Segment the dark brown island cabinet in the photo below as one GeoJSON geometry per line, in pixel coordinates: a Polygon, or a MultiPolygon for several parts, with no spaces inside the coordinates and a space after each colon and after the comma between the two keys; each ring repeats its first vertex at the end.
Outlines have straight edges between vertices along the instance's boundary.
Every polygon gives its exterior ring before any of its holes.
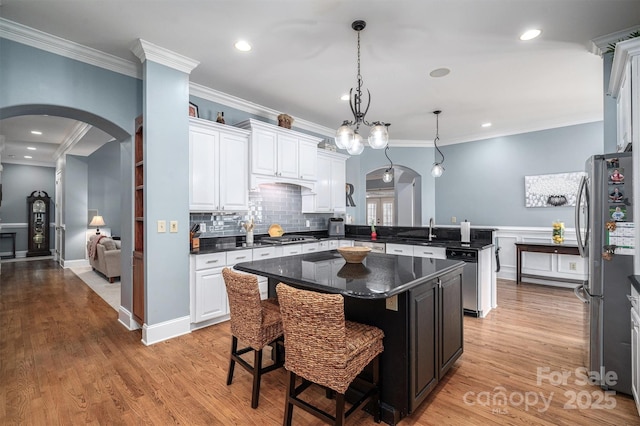
{"type": "Polygon", "coordinates": [[[448,260],[370,253],[361,267],[351,267],[336,259],[340,257],[335,251],[331,252],[276,258],[236,264],[235,269],[269,277],[269,295],[274,294],[274,288],[280,282],[311,290],[343,294],[345,298],[345,315],[347,319],[377,326],[384,331],[384,351],[381,358],[381,390],[382,420],[388,424],[396,424],[403,418],[412,414],[448,372],[463,352],[463,306],[462,302],[463,262],[448,260]],[[333,273],[320,275],[318,271],[330,269],[324,263],[330,263],[333,273]],[[310,270],[317,273],[308,274],[310,270]]]}

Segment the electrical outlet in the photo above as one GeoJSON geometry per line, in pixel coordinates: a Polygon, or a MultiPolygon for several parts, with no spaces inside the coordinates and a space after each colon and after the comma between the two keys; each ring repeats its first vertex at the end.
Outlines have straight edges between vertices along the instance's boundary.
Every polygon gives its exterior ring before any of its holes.
{"type": "Polygon", "coordinates": [[[386,303],[386,308],[387,310],[398,311],[398,300],[397,295],[395,295],[385,299],[386,303]]]}
{"type": "Polygon", "coordinates": [[[306,220],[305,225],[308,229],[310,226],[310,220],[306,220]]]}
{"type": "Polygon", "coordinates": [[[170,232],[173,233],[177,233],[178,231],[178,221],[174,220],[170,221],[170,232]]]}
{"type": "Polygon", "coordinates": [[[569,270],[575,271],[577,270],[577,266],[576,262],[569,262],[569,270]]]}
{"type": "Polygon", "coordinates": [[[454,224],[457,222],[457,218],[454,216],[452,216],[451,219],[451,223],[455,223],[454,224]]]}
{"type": "Polygon", "coordinates": [[[203,223],[200,223],[199,228],[200,232],[206,232],[207,228],[207,226],[205,222],[201,222],[203,223]]]}
{"type": "Polygon", "coordinates": [[[166,232],[166,221],[164,220],[158,220],[157,223],[157,231],[158,233],[162,233],[166,232]]]}

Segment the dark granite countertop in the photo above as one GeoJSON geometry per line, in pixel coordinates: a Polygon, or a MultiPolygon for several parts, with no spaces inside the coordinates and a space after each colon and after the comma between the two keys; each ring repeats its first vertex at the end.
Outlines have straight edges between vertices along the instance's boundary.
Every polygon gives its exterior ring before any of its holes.
{"type": "Polygon", "coordinates": [[[390,255],[371,252],[361,264],[348,264],[336,250],[282,257],[236,264],[235,269],[267,277],[314,290],[330,292],[363,299],[383,299],[406,291],[418,285],[464,265],[461,261],[435,259],[407,256],[390,255]]]}
{"type": "Polygon", "coordinates": [[[640,294],[640,275],[632,275],[628,277],[631,283],[640,294]]]}

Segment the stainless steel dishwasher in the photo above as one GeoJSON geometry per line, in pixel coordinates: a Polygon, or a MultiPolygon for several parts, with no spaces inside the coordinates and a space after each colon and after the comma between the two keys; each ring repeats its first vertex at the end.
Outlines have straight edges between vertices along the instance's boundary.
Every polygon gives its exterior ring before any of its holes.
{"type": "Polygon", "coordinates": [[[446,248],[446,257],[447,259],[464,261],[462,291],[463,305],[464,313],[477,317],[480,315],[478,303],[478,250],[474,249],[470,249],[446,248]]]}
{"type": "Polygon", "coordinates": [[[364,241],[359,241],[355,240],[354,242],[354,246],[368,247],[372,249],[373,252],[380,253],[386,253],[386,247],[385,243],[378,242],[364,241]]]}

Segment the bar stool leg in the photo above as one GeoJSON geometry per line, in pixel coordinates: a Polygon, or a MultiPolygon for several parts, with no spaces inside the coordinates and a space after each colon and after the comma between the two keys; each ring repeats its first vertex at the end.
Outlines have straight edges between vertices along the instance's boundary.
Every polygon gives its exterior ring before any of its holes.
{"type": "Polygon", "coordinates": [[[343,426],[345,422],[345,397],[344,393],[336,393],[336,417],[335,426],[343,426]]]}
{"type": "Polygon", "coordinates": [[[234,336],[232,336],[232,341],[230,359],[229,369],[228,370],[227,385],[230,385],[232,383],[234,371],[235,363],[234,357],[237,351],[238,339],[234,336]]]}
{"type": "Polygon", "coordinates": [[[292,422],[293,404],[291,403],[291,399],[295,392],[295,374],[289,370],[287,381],[287,388],[285,402],[285,406],[283,424],[285,426],[291,426],[292,422]]]}
{"type": "Polygon", "coordinates": [[[255,409],[258,405],[260,384],[261,377],[262,363],[262,350],[254,350],[254,360],[253,379],[253,383],[252,400],[251,407],[255,409]]]}

